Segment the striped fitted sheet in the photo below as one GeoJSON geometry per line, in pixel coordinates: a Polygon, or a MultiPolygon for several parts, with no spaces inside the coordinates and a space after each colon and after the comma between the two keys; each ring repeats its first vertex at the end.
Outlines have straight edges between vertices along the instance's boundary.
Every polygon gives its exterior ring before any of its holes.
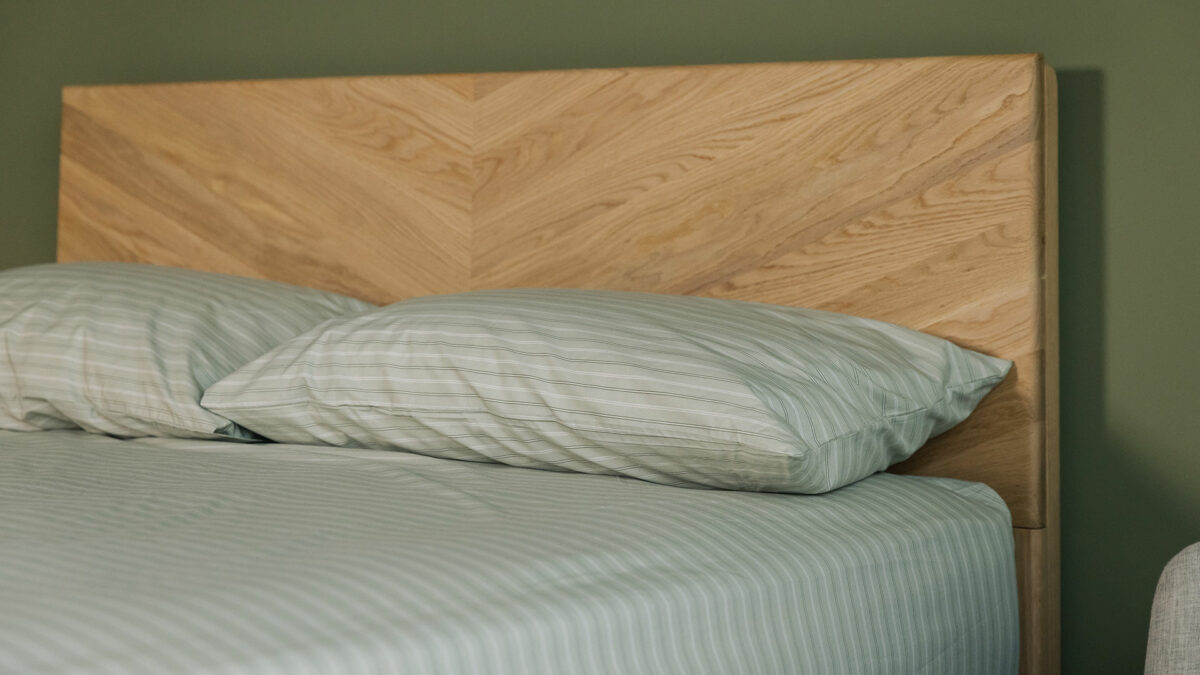
{"type": "Polygon", "coordinates": [[[822,496],[685,489],[618,477],[559,473],[382,451],[168,439],[117,440],[76,431],[0,432],[0,673],[550,673],[556,674],[904,673],[1016,673],[1017,605],[1009,514],[997,495],[978,483],[880,474],[822,496]]]}

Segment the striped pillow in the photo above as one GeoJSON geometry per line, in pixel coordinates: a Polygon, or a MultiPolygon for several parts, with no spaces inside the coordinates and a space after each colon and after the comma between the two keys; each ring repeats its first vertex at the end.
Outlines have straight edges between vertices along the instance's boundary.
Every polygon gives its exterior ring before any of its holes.
{"type": "Polygon", "coordinates": [[[435,456],[577,472],[627,475],[665,484],[818,494],[863,478],[909,456],[927,440],[960,422],[1005,375],[1012,363],[959,348],[947,341],[889,324],[819,311],[705,298],[562,289],[487,291],[415,299],[329,323],[287,342],[211,387],[202,404],[271,439],[284,442],[399,449],[435,456]]]}
{"type": "Polygon", "coordinates": [[[74,263],[26,267],[0,272],[0,428],[14,430],[76,428],[120,436],[171,436],[201,438],[253,438],[248,432],[198,405],[205,388],[273,347],[331,317],[373,307],[353,298],[272,282],[172,268],[120,263],[74,263]]]}

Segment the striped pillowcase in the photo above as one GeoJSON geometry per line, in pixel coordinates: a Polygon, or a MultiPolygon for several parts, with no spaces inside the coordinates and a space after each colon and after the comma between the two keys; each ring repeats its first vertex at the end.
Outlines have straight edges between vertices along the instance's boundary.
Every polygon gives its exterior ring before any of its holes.
{"type": "Polygon", "coordinates": [[[199,438],[254,438],[252,434],[198,405],[205,388],[266,351],[329,318],[373,307],[366,303],[339,295],[272,282],[172,268],[122,263],[75,263],[26,267],[0,272],[0,428],[21,431],[74,428],[125,437],[168,436],[199,438]]]}
{"type": "Polygon", "coordinates": [[[798,493],[822,493],[853,482],[908,457],[931,437],[959,423],[1006,374],[1012,363],[956,347],[947,341],[890,324],[825,312],[725,300],[632,293],[557,289],[486,291],[415,299],[325,324],[284,344],[209,388],[201,404],[268,438],[283,442],[398,449],[434,456],[546,469],[632,476],[665,484],[798,493]]]}

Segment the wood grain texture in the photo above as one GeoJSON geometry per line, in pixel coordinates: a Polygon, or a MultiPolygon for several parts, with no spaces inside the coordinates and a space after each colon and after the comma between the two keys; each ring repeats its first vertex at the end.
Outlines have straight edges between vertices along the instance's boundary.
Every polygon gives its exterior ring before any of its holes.
{"type": "Polygon", "coordinates": [[[1058,266],[1059,242],[1057,77],[1052,67],[1043,66],[1043,196],[1044,243],[1043,248],[1043,325],[1045,362],[1043,391],[1045,409],[1044,442],[1046,497],[1044,528],[1029,533],[1041,539],[1039,550],[1029,556],[1036,566],[1023,575],[1027,582],[1038,586],[1022,592],[1031,607],[1028,613],[1039,622],[1026,632],[1030,643],[1022,654],[1028,657],[1026,673],[1058,673],[1061,667],[1061,560],[1060,447],[1059,287],[1058,266]]]}
{"type": "Polygon", "coordinates": [[[538,286],[625,289],[740,299],[845,312],[910,326],[1016,362],[1015,370],[966,423],[936,439],[895,471],[985,481],[1003,495],[1014,515],[1022,594],[1025,673],[1053,672],[1057,668],[1058,566],[1056,219],[1052,74],[1034,55],[66,88],[64,92],[58,259],[151,262],[275,279],[343,292],[381,303],[412,296],[484,288],[538,286]]]}
{"type": "Polygon", "coordinates": [[[1058,673],[1060,669],[1060,640],[1058,598],[1057,537],[1047,528],[1032,529],[1016,528],[1014,532],[1018,584],[1019,588],[1021,651],[1020,674],[1058,673]]]}
{"type": "Polygon", "coordinates": [[[472,179],[470,94],[463,94],[464,75],[416,78],[373,78],[66,89],[64,95],[59,232],[59,260],[109,259],[151,262],[282,280],[376,299],[462,290],[468,286],[472,179]]]}

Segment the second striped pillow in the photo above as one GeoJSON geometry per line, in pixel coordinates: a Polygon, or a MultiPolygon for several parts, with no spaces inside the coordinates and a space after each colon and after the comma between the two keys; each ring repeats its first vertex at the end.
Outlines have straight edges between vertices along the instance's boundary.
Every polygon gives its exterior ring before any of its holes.
{"type": "Polygon", "coordinates": [[[405,450],[428,455],[546,469],[632,476],[662,484],[818,494],[852,482],[907,458],[931,437],[962,421],[1007,372],[1012,363],[963,349],[941,339],[889,324],[832,313],[726,300],[617,292],[533,289],[477,292],[415,299],[331,322],[287,342],[209,388],[203,406],[275,441],[405,450]]]}

